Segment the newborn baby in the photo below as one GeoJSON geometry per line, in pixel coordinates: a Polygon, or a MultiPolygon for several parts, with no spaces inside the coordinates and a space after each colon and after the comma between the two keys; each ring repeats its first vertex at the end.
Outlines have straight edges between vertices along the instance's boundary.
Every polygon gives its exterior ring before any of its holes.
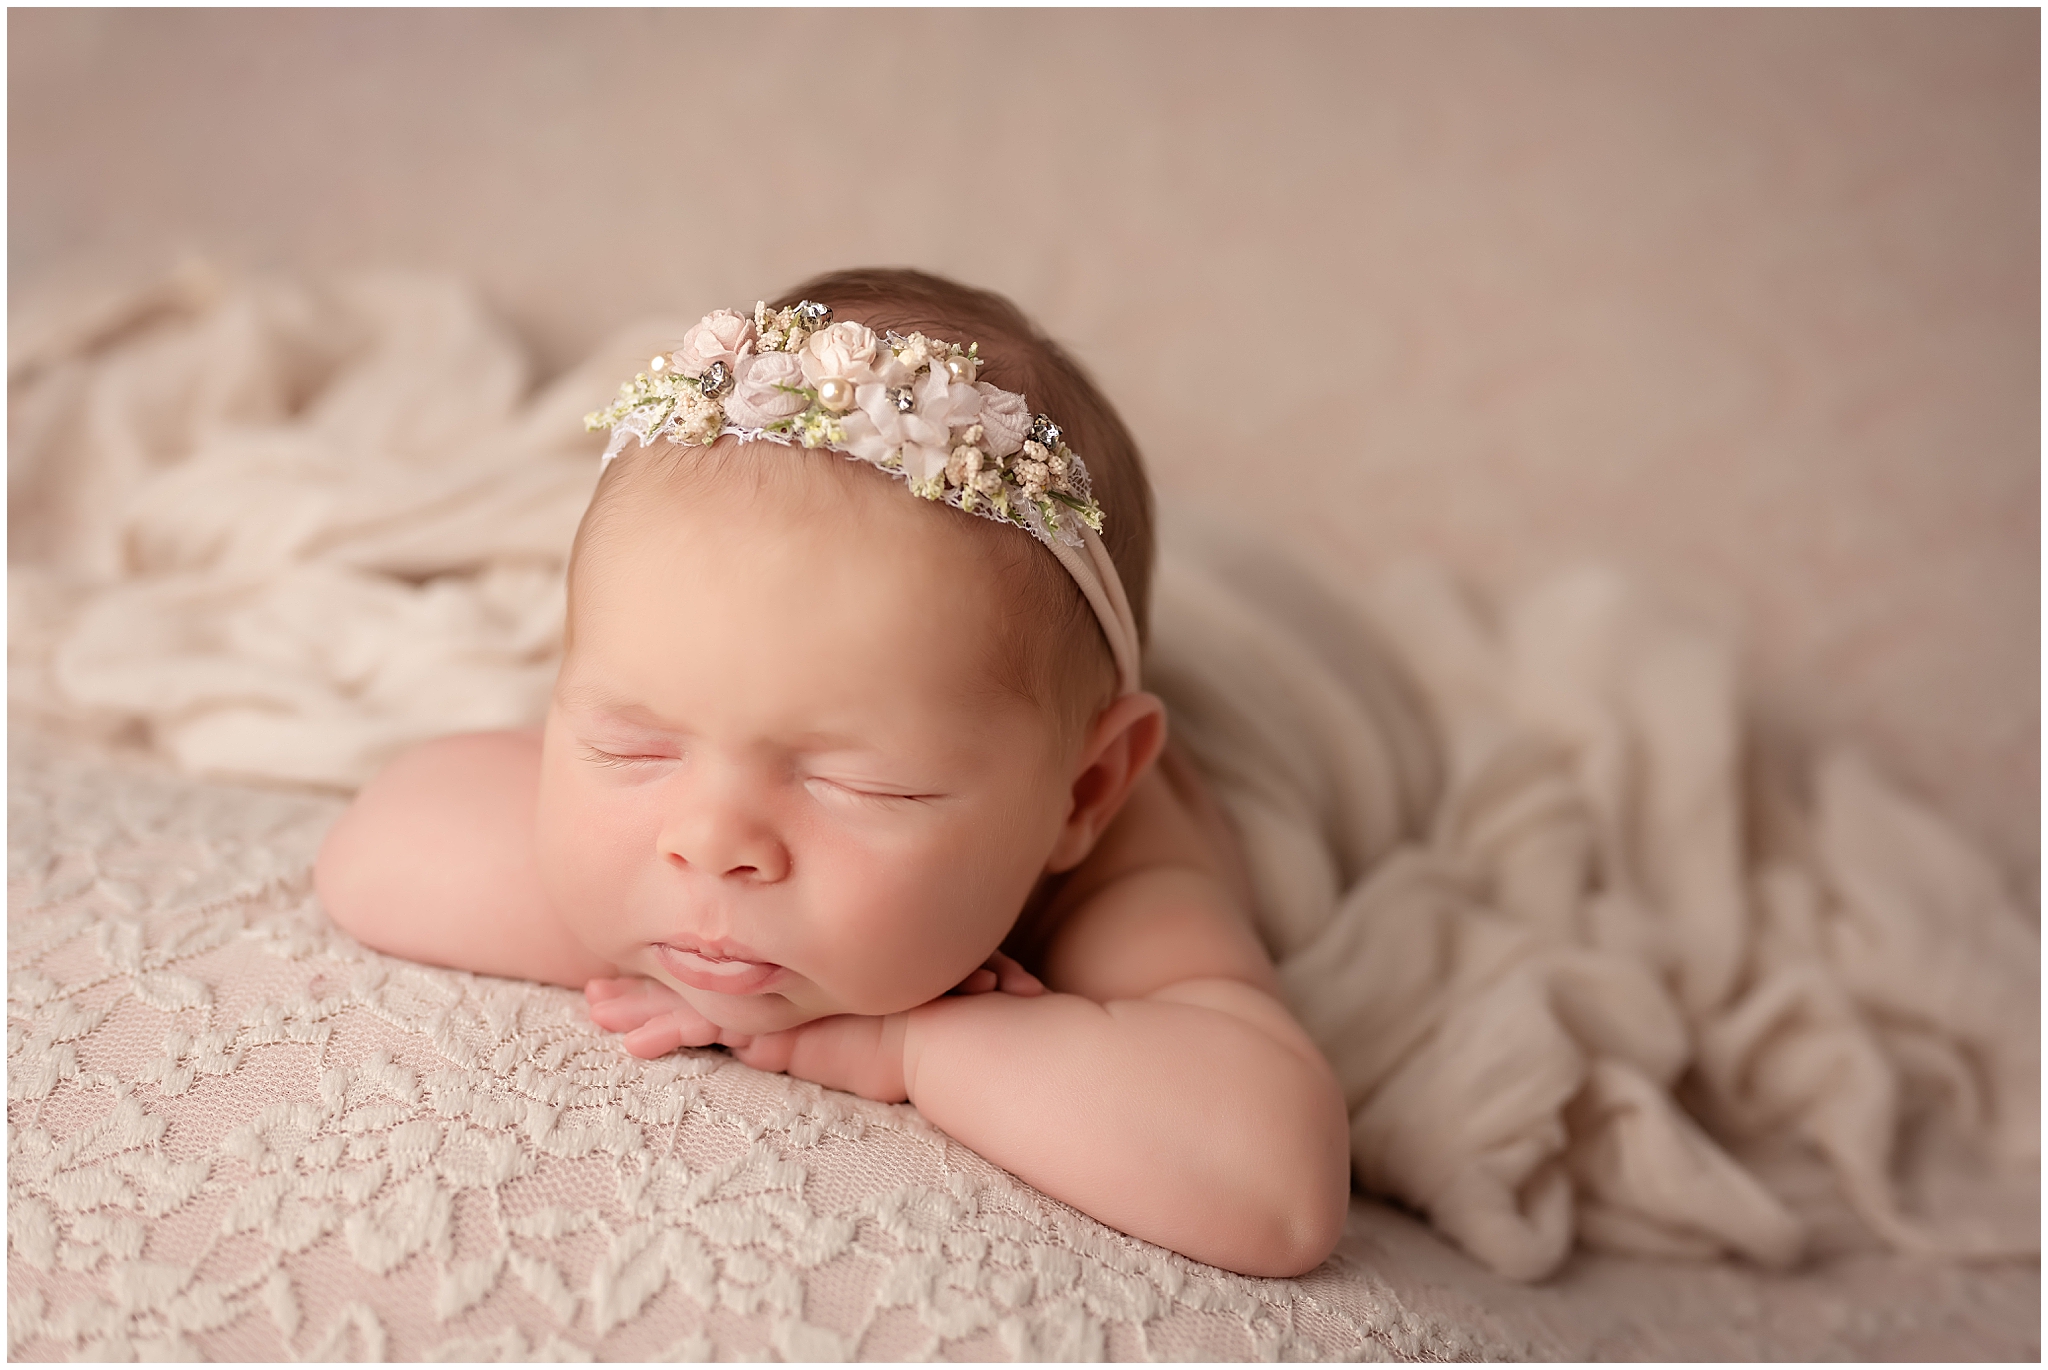
{"type": "Polygon", "coordinates": [[[564,659],[543,731],[450,737],[404,754],[364,790],[324,843],[315,877],[329,915],[368,946],[423,962],[584,988],[594,1019],[642,1057],[719,1043],[745,1063],[886,1101],[911,1101],[932,1123],[1043,1191],[1141,1239],[1247,1274],[1288,1277],[1318,1265],[1336,1244],[1349,1192],[1346,1113],[1331,1071],[1280,1000],[1227,824],[1167,744],[1163,705],[1137,682],[1152,545],[1150,493],[1129,433],[1078,367],[1002,298],[908,271],[858,271],[820,278],[772,308],[712,314],[594,422],[613,429],[612,449],[572,549],[564,659]]]}

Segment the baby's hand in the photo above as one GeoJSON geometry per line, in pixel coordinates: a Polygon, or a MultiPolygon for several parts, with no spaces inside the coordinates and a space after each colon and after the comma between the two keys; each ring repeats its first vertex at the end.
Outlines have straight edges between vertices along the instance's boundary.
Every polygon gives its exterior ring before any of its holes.
{"type": "Polygon", "coordinates": [[[974,995],[993,991],[1025,997],[1041,995],[1047,991],[1038,978],[1009,956],[997,950],[981,967],[972,972],[948,993],[954,995],[974,995]]]}
{"type": "MultiPolygon", "coordinates": [[[[697,1012],[678,992],[650,978],[636,977],[588,980],[584,990],[592,1021],[604,1029],[624,1033],[628,1053],[647,1059],[657,1058],[685,1046],[697,1047],[718,1044],[729,1047],[748,1065],[772,1071],[788,1071],[796,1039],[809,1025],[758,1037],[724,1031],[697,1012]]],[[[1019,963],[998,950],[948,994],[971,995],[995,992],[1027,997],[1045,994],[1045,986],[1019,963]]]]}
{"type": "MultiPolygon", "coordinates": [[[[903,1102],[907,1097],[904,1051],[907,1012],[878,1017],[844,1014],[823,1018],[782,1031],[759,1035],[745,1043],[731,1043],[735,1057],[753,1068],[787,1074],[884,1102],[903,1102]]],[[[1045,994],[1045,986],[1013,959],[998,952],[951,990],[950,995],[1012,994],[1023,998],[1045,994]]]]}
{"type": "Polygon", "coordinates": [[[735,1034],[729,1041],[720,1028],[698,1013],[679,993],[655,980],[636,976],[613,979],[591,979],[583,988],[592,1020],[600,1027],[625,1034],[624,1044],[631,1055],[648,1059],[660,1057],[685,1046],[707,1046],[718,1042],[733,1047],[749,1043],[751,1038],[735,1034]]]}

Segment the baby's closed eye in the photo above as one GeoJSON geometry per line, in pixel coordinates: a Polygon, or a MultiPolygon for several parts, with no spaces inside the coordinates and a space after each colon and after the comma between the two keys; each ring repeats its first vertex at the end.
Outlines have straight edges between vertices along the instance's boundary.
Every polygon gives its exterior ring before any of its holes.
{"type": "Polygon", "coordinates": [[[679,758],[672,752],[645,752],[626,750],[610,751],[586,744],[582,749],[583,758],[594,764],[609,768],[620,768],[674,761],[679,758]]]}
{"type": "Polygon", "coordinates": [[[846,803],[885,809],[925,804],[944,797],[936,794],[848,779],[839,779],[822,776],[809,776],[804,781],[806,789],[815,796],[827,802],[846,803]]]}

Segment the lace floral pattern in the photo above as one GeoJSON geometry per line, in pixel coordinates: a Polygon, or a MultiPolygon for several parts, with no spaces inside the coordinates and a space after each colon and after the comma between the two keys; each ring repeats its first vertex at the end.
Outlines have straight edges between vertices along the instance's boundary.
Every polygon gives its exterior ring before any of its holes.
{"type": "Polygon", "coordinates": [[[1119,1235],[1031,1191],[923,1123],[916,1113],[745,1069],[716,1051],[638,1062],[588,1023],[573,992],[411,965],[367,952],[330,926],[309,891],[309,863],[338,800],[208,784],[125,763],[81,758],[17,736],[11,779],[9,1049],[9,1352],[14,1358],[445,1359],[846,1358],[1467,1358],[1503,1350],[1416,1320],[1382,1287],[1337,1262],[1298,1282],[1242,1279],[1119,1235]]]}

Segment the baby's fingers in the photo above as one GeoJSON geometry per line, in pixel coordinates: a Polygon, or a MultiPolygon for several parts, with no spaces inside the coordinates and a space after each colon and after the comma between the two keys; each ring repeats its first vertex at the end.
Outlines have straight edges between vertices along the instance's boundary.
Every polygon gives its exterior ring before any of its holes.
{"type": "Polygon", "coordinates": [[[997,982],[995,987],[1005,994],[1026,997],[1041,995],[1046,992],[1045,986],[1038,978],[1012,957],[997,950],[985,964],[985,969],[993,973],[997,982]]]}
{"type": "Polygon", "coordinates": [[[996,951],[980,966],[947,993],[957,995],[975,995],[993,992],[1029,997],[1045,993],[1044,985],[1018,962],[1000,951],[996,951]]]}
{"type": "Polygon", "coordinates": [[[616,997],[629,991],[634,987],[644,982],[644,977],[629,976],[616,978],[594,978],[586,982],[584,989],[587,1003],[594,1003],[616,997]]]}
{"type": "Polygon", "coordinates": [[[679,1010],[653,1018],[625,1034],[623,1041],[630,1054],[645,1059],[659,1058],[685,1046],[706,1046],[717,1040],[719,1029],[685,1006],[679,1010]]]}
{"type": "Polygon", "coordinates": [[[643,1059],[653,1059],[669,1054],[683,1045],[681,1027],[668,1016],[651,1020],[625,1034],[623,1041],[628,1053],[643,1059]]]}
{"type": "Polygon", "coordinates": [[[752,1068],[770,1072],[783,1072],[789,1069],[796,1041],[802,1029],[792,1029],[745,1038],[738,1038],[728,1043],[735,1057],[752,1068]]]}
{"type": "Polygon", "coordinates": [[[653,980],[640,977],[591,980],[584,989],[592,1021],[607,1030],[624,1033],[626,1047],[630,1054],[646,1059],[660,1057],[685,1046],[705,1046],[718,1040],[720,1030],[695,1010],[677,992],[653,980]]]}
{"type": "Polygon", "coordinates": [[[658,982],[640,976],[613,980],[591,980],[584,988],[591,1019],[600,1026],[613,1031],[630,1031],[658,1016],[687,1006],[679,994],[658,982]]]}
{"type": "Polygon", "coordinates": [[[999,980],[996,972],[985,966],[973,971],[949,993],[961,995],[976,995],[993,991],[998,988],[999,980]]]}

